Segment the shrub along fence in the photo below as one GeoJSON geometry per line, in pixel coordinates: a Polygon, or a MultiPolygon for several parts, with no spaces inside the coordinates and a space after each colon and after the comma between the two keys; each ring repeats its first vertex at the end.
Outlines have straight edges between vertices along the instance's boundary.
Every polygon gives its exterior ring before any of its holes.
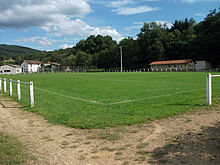
{"type": "Polygon", "coordinates": [[[3,78],[4,79],[0,78],[0,91],[2,91],[2,79],[3,81],[3,90],[5,94],[7,91],[7,81],[9,84],[9,96],[12,96],[13,94],[13,83],[16,83],[17,95],[17,99],[18,101],[21,100],[21,84],[25,84],[30,86],[28,86],[29,88],[29,93],[30,103],[30,107],[34,107],[34,91],[33,84],[32,80],[31,82],[22,82],[19,80],[15,81],[15,80],[3,78]]]}

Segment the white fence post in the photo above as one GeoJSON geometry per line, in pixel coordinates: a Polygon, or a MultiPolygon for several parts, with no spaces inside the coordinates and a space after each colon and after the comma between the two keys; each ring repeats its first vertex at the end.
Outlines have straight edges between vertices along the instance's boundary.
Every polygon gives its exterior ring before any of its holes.
{"type": "Polygon", "coordinates": [[[21,100],[21,95],[20,84],[20,80],[17,80],[17,99],[20,100],[21,100]]]}
{"type": "Polygon", "coordinates": [[[33,83],[32,80],[29,84],[30,92],[30,106],[33,107],[34,107],[34,92],[33,87],[33,83]]]}
{"type": "Polygon", "coordinates": [[[9,79],[9,95],[12,96],[12,79],[9,79]]]}
{"type": "Polygon", "coordinates": [[[212,97],[211,99],[212,93],[212,84],[211,86],[212,80],[211,82],[212,75],[211,74],[207,74],[206,79],[206,101],[207,105],[211,105],[212,101],[212,97]]]}
{"type": "Polygon", "coordinates": [[[7,89],[6,84],[6,78],[4,78],[3,82],[4,80],[4,93],[6,93],[6,87],[7,89]]]}
{"type": "Polygon", "coordinates": [[[2,79],[0,77],[0,92],[2,89],[2,79]]]}

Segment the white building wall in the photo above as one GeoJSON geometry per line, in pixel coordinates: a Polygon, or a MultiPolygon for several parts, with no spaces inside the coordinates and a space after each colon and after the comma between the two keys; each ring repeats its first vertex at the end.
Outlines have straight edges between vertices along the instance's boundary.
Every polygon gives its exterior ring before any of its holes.
{"type": "Polygon", "coordinates": [[[24,70],[24,72],[38,72],[41,67],[41,64],[29,64],[25,62],[24,61],[21,65],[24,70]]]}
{"type": "Polygon", "coordinates": [[[4,65],[0,67],[0,73],[4,75],[4,74],[8,74],[6,75],[11,74],[18,74],[22,73],[22,68],[13,67],[8,65],[4,65]]]}
{"type": "Polygon", "coordinates": [[[38,72],[40,68],[41,65],[39,64],[40,65],[36,64],[32,64],[31,67],[32,72],[38,72]]]}

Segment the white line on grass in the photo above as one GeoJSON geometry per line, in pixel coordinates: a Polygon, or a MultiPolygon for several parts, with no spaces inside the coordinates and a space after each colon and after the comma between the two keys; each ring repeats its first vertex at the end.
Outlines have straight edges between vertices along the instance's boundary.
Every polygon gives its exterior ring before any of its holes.
{"type": "Polygon", "coordinates": [[[163,95],[155,96],[148,97],[144,98],[135,99],[120,101],[121,102],[106,103],[102,103],[94,100],[90,100],[76,97],[74,97],[66,95],[51,91],[51,90],[42,89],[38,88],[34,88],[40,91],[46,92],[60,96],[66,97],[72,99],[81,101],[95,104],[102,105],[115,105],[120,104],[133,102],[142,101],[150,99],[154,99],[157,98],[170,96],[180,94],[193,92],[198,90],[192,90],[181,92],[171,93],[163,95]]]}
{"type": "Polygon", "coordinates": [[[164,95],[154,96],[143,98],[138,99],[126,100],[120,102],[108,103],[105,105],[113,105],[126,103],[133,102],[142,101],[150,99],[158,98],[163,97],[175,95],[179,94],[188,93],[195,91],[197,90],[188,90],[190,91],[179,92],[167,94],[164,95]]]}
{"type": "Polygon", "coordinates": [[[69,98],[76,100],[77,100],[90,103],[99,104],[99,105],[104,103],[97,102],[99,101],[85,99],[81,98],[75,97],[70,96],[55,92],[51,91],[52,90],[48,90],[37,88],[36,87],[34,88],[40,91],[46,92],[60,96],[66,97],[69,98]]]}
{"type": "Polygon", "coordinates": [[[141,81],[131,80],[123,80],[115,79],[111,80],[105,79],[97,79],[95,80],[104,81],[117,82],[127,82],[131,83],[135,82],[142,83],[147,83],[145,81],[141,81]]]}

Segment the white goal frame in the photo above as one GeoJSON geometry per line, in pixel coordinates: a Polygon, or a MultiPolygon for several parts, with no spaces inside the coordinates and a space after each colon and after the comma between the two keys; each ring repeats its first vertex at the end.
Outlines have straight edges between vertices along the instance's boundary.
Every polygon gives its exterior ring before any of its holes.
{"type": "Polygon", "coordinates": [[[220,75],[212,75],[209,73],[208,75],[207,73],[206,80],[206,103],[207,105],[211,105],[212,103],[212,77],[220,77],[220,75]]]}

